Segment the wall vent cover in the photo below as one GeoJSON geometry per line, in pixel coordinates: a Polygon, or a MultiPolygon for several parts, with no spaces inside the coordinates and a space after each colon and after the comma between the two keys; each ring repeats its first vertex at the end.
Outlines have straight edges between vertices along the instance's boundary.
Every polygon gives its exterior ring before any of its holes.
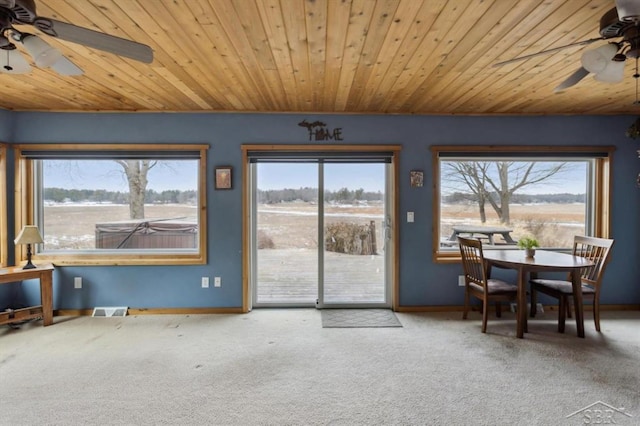
{"type": "MultiPolygon", "coordinates": [[[[536,312],[542,314],[544,313],[544,309],[542,304],[540,303],[536,303],[536,312]]],[[[510,307],[511,312],[516,313],[517,311],[517,305],[516,303],[512,303],[511,302],[510,307]]],[[[527,311],[530,311],[531,304],[529,303],[527,303],[527,311]]]]}
{"type": "Polygon", "coordinates": [[[92,317],[123,317],[127,315],[128,307],[95,307],[93,311],[92,317]]]}

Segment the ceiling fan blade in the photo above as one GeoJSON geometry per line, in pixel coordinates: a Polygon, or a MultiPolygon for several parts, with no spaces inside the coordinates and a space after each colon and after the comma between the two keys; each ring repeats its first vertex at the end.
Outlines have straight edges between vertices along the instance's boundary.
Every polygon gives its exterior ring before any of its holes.
{"type": "Polygon", "coordinates": [[[577,70],[559,85],[554,89],[554,92],[560,92],[568,88],[573,86],[579,82],[590,73],[583,67],[581,67],[577,70]]]}
{"type": "Polygon", "coordinates": [[[127,57],[145,63],[151,63],[153,60],[153,51],[149,46],[136,42],[86,28],[48,18],[37,17],[33,24],[38,29],[51,36],[82,45],[112,53],[121,56],[127,57]]]}
{"type": "Polygon", "coordinates": [[[63,56],[50,67],[59,74],[63,75],[74,76],[83,74],[83,70],[77,66],[70,60],[63,56]]]}
{"type": "Polygon", "coordinates": [[[491,66],[496,67],[519,61],[528,59],[546,54],[558,51],[569,47],[585,45],[593,43],[593,42],[605,40],[604,36],[598,38],[594,38],[581,41],[550,49],[542,51],[532,54],[523,56],[500,62],[494,64],[491,66]]]}

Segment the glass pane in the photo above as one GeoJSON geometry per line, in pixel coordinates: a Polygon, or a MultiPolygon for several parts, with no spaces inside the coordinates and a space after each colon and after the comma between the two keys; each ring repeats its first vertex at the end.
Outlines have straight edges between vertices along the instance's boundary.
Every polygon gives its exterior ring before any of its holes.
{"type": "Polygon", "coordinates": [[[198,247],[198,160],[41,160],[42,194],[43,203],[41,222],[45,251],[60,250],[94,250],[98,249],[123,250],[153,250],[157,249],[194,252],[198,247]]]}
{"type": "Polygon", "coordinates": [[[440,172],[440,250],[457,250],[456,235],[478,237],[494,248],[514,248],[518,239],[526,236],[536,238],[542,248],[572,248],[574,236],[590,232],[588,214],[591,210],[588,205],[590,186],[589,182],[590,160],[571,161],[529,160],[525,161],[503,160],[496,161],[488,160],[475,161],[466,159],[441,161],[440,172]]]}
{"type": "Polygon", "coordinates": [[[315,304],[318,294],[318,165],[309,163],[258,163],[256,167],[257,173],[257,213],[256,240],[257,244],[256,265],[257,276],[256,289],[256,303],[296,304],[315,304]]]}
{"type": "Polygon", "coordinates": [[[324,201],[324,239],[325,243],[324,264],[324,303],[385,303],[385,242],[384,238],[385,196],[385,164],[326,164],[324,171],[325,182],[324,201]]]}

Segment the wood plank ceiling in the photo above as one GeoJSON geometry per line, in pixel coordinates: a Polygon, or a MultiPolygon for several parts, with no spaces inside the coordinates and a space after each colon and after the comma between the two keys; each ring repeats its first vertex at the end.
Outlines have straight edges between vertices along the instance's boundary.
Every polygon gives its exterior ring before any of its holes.
{"type": "Polygon", "coordinates": [[[615,84],[599,83],[590,76],[566,91],[555,94],[553,89],[580,66],[581,52],[607,42],[600,41],[587,46],[576,46],[499,67],[491,67],[497,62],[599,36],[599,18],[616,4],[611,0],[176,0],[37,0],[37,14],[148,44],[154,51],[154,62],[148,65],[45,35],[30,27],[16,27],[40,35],[85,71],[82,76],[60,76],[50,69],[33,68],[29,74],[18,75],[0,74],[0,108],[14,110],[83,111],[189,111],[444,114],[637,114],[635,60],[627,60],[624,82],[615,84]]]}

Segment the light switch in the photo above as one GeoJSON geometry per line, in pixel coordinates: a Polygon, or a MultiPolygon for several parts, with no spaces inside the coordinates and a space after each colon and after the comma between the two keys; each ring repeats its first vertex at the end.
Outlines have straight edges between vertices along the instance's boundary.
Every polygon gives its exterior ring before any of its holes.
{"type": "Polygon", "coordinates": [[[407,212],[407,222],[411,223],[414,222],[414,212],[410,211],[411,212],[407,212]]]}

